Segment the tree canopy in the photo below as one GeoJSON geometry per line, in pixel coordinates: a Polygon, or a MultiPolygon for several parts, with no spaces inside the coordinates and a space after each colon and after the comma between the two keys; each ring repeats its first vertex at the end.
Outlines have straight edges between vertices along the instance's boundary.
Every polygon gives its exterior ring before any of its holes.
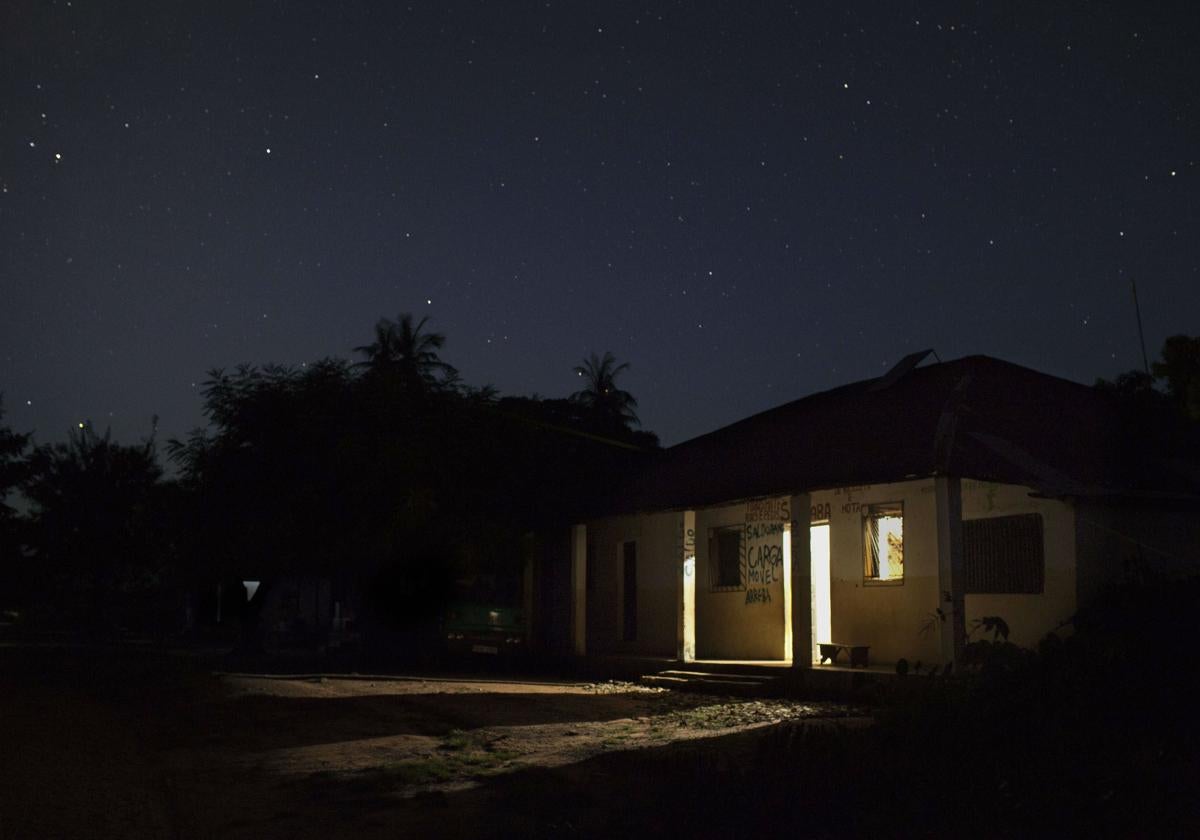
{"type": "Polygon", "coordinates": [[[18,517],[16,509],[7,503],[10,492],[18,489],[27,475],[28,467],[26,452],[29,442],[29,435],[14,432],[2,422],[4,414],[2,395],[0,395],[0,609],[13,606],[16,599],[20,600],[28,589],[25,558],[21,548],[24,522],[18,517]]]}
{"type": "Polygon", "coordinates": [[[1200,336],[1174,335],[1165,340],[1159,359],[1152,364],[1151,370],[1155,378],[1165,383],[1167,393],[1192,420],[1200,421],[1200,336]]]}
{"type": "MultiPolygon", "coordinates": [[[[294,573],[362,580],[374,597],[376,619],[411,625],[438,615],[453,577],[468,570],[490,570],[510,574],[519,567],[523,542],[531,531],[574,517],[587,499],[605,490],[643,447],[657,443],[652,434],[597,427],[594,411],[608,405],[633,406],[629,394],[596,406],[575,401],[499,396],[494,389],[463,386],[454,368],[439,357],[445,338],[404,312],[394,321],[383,319],[375,327],[375,342],[355,349],[366,359],[354,365],[333,358],[297,368],[248,366],[211,372],[202,389],[209,428],[168,446],[192,498],[195,523],[194,564],[207,563],[216,575],[262,578],[294,573]]],[[[610,357],[604,385],[615,375],[610,357]]]]}
{"type": "Polygon", "coordinates": [[[29,443],[29,435],[16,433],[2,423],[4,417],[3,394],[0,392],[0,527],[13,519],[15,512],[6,502],[8,494],[19,486],[28,468],[23,455],[29,443]]]}
{"type": "Polygon", "coordinates": [[[125,446],[112,441],[110,434],[98,435],[89,424],[81,424],[64,443],[40,445],[31,451],[22,490],[30,503],[28,542],[35,569],[28,577],[46,602],[89,628],[111,630],[147,605],[141,602],[158,592],[171,565],[174,528],[152,435],[139,445],[125,446]]]}
{"type": "Polygon", "coordinates": [[[1150,366],[1150,372],[1135,370],[1123,372],[1113,380],[1097,379],[1095,386],[1128,402],[1145,408],[1174,406],[1185,417],[1193,421],[1200,421],[1200,336],[1189,336],[1180,334],[1166,338],[1159,357],[1150,366]]]}
{"type": "Polygon", "coordinates": [[[372,343],[355,348],[359,363],[330,357],[299,366],[247,365],[210,371],[202,387],[206,427],[166,444],[178,478],[165,481],[152,435],[140,444],[123,446],[85,424],[62,443],[28,449],[28,439],[0,427],[0,494],[18,484],[31,502],[22,538],[38,598],[91,627],[126,625],[145,594],[155,592],[163,603],[182,600],[181,592],[254,578],[265,592],[282,576],[354,582],[370,599],[370,626],[417,627],[440,615],[455,577],[467,571],[511,575],[521,568],[532,532],[576,521],[658,441],[650,432],[634,431],[636,399],[616,386],[616,377],[628,368],[607,354],[584,361],[585,389],[570,399],[501,396],[491,386],[469,388],[440,354],[446,338],[429,329],[428,319],[404,314],[377,322],[372,343]]]}

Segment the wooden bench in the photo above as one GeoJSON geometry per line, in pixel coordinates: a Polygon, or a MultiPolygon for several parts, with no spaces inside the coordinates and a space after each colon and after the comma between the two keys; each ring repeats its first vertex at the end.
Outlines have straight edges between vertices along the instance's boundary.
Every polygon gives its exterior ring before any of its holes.
{"type": "Polygon", "coordinates": [[[820,654],[820,664],[828,663],[836,665],[839,656],[843,650],[848,653],[850,667],[859,667],[868,668],[868,658],[869,646],[826,642],[819,642],[818,646],[820,654]]]}

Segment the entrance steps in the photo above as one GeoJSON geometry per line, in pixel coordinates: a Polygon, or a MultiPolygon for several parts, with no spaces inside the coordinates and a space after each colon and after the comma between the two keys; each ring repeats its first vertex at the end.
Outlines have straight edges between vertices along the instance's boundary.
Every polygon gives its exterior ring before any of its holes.
{"type": "Polygon", "coordinates": [[[700,693],[719,694],[742,696],[765,696],[778,693],[774,685],[781,673],[780,669],[764,669],[757,673],[745,668],[735,670],[687,667],[678,669],[670,669],[640,676],[640,682],[646,685],[700,693]]]}
{"type": "Polygon", "coordinates": [[[816,665],[794,669],[788,660],[704,660],[685,662],[669,657],[634,656],[605,656],[586,660],[586,669],[579,676],[590,680],[622,680],[681,691],[754,697],[789,697],[844,700],[872,700],[898,679],[893,665],[874,664],[867,668],[838,665],[816,665]]]}

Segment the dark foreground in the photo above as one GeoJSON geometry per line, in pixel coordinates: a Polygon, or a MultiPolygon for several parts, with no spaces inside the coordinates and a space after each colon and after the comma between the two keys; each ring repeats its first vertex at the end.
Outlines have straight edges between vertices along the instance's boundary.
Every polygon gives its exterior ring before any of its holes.
{"type": "MultiPolygon", "coordinates": [[[[1048,686],[1016,692],[1009,683],[995,683],[992,698],[918,677],[876,710],[877,724],[843,704],[686,697],[624,685],[286,680],[217,676],[194,657],[148,650],[0,647],[0,840],[29,837],[428,837],[584,836],[873,836],[1188,835],[1200,827],[1195,800],[1195,727],[1163,717],[1163,695],[1124,710],[1108,702],[1071,710],[1046,701],[1048,686]]],[[[1113,696],[1139,696],[1114,685],[1113,696]]]]}

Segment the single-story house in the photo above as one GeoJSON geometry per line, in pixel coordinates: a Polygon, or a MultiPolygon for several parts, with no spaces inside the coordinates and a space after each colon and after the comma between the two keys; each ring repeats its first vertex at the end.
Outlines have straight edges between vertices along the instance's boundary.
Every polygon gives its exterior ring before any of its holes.
{"type": "Polygon", "coordinates": [[[1194,574],[1200,561],[1200,468],[1171,447],[1155,446],[1156,428],[1137,428],[1115,399],[1095,389],[982,355],[923,365],[929,350],[903,359],[889,374],[799,399],[665,450],[621,488],[600,514],[571,529],[568,634],[574,654],[667,656],[681,660],[791,660],[802,667],[820,661],[819,642],[869,646],[870,664],[955,662],[978,619],[999,615],[1011,628],[1011,641],[1027,647],[1062,625],[1100,588],[1133,570],[1194,574]]]}

